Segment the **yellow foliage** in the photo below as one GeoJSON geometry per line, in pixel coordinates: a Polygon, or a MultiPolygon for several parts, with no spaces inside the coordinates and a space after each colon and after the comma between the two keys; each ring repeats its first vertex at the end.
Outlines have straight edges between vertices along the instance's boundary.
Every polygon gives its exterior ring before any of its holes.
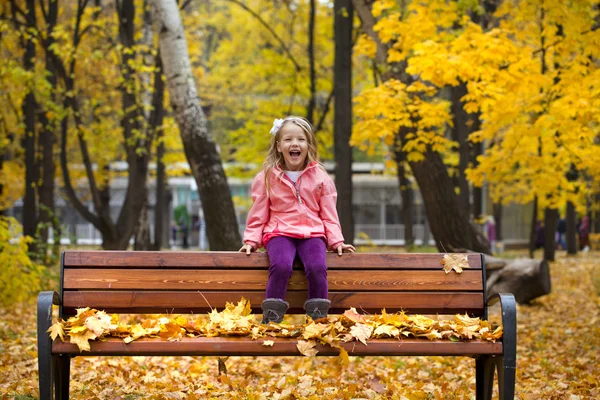
{"type": "Polygon", "coordinates": [[[14,218],[0,217],[0,267],[0,305],[5,306],[28,299],[34,294],[40,291],[42,286],[42,278],[46,267],[33,263],[28,255],[28,244],[33,240],[25,236],[21,236],[21,228],[18,222],[14,218]]]}
{"type": "MultiPolygon", "coordinates": [[[[410,161],[419,161],[428,147],[443,154],[445,161],[455,163],[454,144],[443,139],[445,127],[453,122],[446,103],[432,101],[433,96],[442,97],[437,91],[466,82],[468,92],[463,98],[466,112],[480,114],[481,129],[470,136],[471,142],[484,142],[487,148],[476,165],[467,170],[467,178],[478,187],[487,182],[494,201],[527,203],[537,196],[541,207],[561,207],[567,200],[574,201],[582,212],[589,197],[600,187],[600,144],[597,139],[600,132],[600,109],[599,64],[589,61],[600,56],[600,42],[594,28],[596,12],[593,1],[578,2],[553,0],[543,2],[503,2],[494,16],[500,23],[485,31],[466,14],[476,3],[435,0],[405,3],[402,9],[396,2],[381,0],[374,3],[373,8],[379,40],[388,46],[388,64],[407,62],[406,72],[418,80],[409,87],[385,82],[375,89],[362,91],[355,100],[358,120],[353,133],[353,144],[372,153],[388,151],[396,132],[402,127],[416,127],[419,132],[402,143],[410,161]],[[579,180],[569,181],[566,175],[573,168],[579,171],[579,180]]],[[[367,44],[360,42],[359,50],[364,54],[374,55],[367,44]]]]}

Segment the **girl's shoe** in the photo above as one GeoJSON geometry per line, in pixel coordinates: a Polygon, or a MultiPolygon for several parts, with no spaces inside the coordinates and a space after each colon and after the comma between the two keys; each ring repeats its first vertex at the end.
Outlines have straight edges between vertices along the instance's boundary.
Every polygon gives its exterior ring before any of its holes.
{"type": "Polygon", "coordinates": [[[307,314],[307,315],[311,317],[313,321],[322,318],[326,318],[331,304],[331,301],[327,299],[317,298],[307,300],[304,304],[304,308],[307,314]]]}
{"type": "Polygon", "coordinates": [[[283,300],[275,298],[268,298],[263,301],[261,307],[263,311],[263,315],[262,324],[267,324],[271,322],[279,323],[282,322],[285,313],[289,307],[289,303],[283,300]]]}

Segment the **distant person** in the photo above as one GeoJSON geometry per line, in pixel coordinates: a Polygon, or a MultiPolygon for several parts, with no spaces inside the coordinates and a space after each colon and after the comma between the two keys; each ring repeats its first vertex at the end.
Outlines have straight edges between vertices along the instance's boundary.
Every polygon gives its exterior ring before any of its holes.
{"type": "Polygon", "coordinates": [[[179,228],[182,235],[182,247],[185,249],[189,248],[188,239],[189,229],[187,223],[183,218],[180,222],[179,228]]]}
{"type": "Polygon", "coordinates": [[[172,241],[172,245],[176,245],[177,239],[177,231],[178,227],[177,226],[173,220],[172,219],[170,223],[171,237],[172,241]]]}
{"type": "Polygon", "coordinates": [[[491,250],[493,253],[496,245],[496,226],[495,219],[493,216],[489,216],[487,222],[487,235],[491,248],[491,250]]]}
{"type": "Polygon", "coordinates": [[[578,229],[579,237],[579,246],[581,251],[586,252],[589,250],[589,242],[590,224],[590,220],[588,215],[584,215],[582,219],[578,229]]]}
{"type": "Polygon", "coordinates": [[[304,305],[305,312],[313,319],[326,317],[329,310],[327,271],[325,254],[327,249],[335,251],[341,256],[344,251],[355,252],[354,246],[344,243],[336,207],[337,194],[335,185],[318,160],[317,143],[311,124],[304,118],[291,116],[284,119],[276,119],[270,132],[272,136],[267,156],[260,172],[254,179],[251,190],[253,205],[248,215],[241,252],[249,254],[262,246],[266,247],[270,263],[265,299],[262,303],[263,316],[262,323],[281,322],[289,306],[285,299],[288,282],[292,273],[293,262],[297,255],[303,264],[308,283],[308,299],[304,305]]]}
{"type": "Polygon", "coordinates": [[[535,249],[543,248],[545,240],[544,239],[544,228],[540,220],[539,219],[536,223],[535,230],[535,249]]]}
{"type": "Polygon", "coordinates": [[[567,226],[566,219],[564,218],[560,218],[557,225],[557,248],[559,245],[562,250],[566,250],[565,235],[567,230],[567,226]]]}

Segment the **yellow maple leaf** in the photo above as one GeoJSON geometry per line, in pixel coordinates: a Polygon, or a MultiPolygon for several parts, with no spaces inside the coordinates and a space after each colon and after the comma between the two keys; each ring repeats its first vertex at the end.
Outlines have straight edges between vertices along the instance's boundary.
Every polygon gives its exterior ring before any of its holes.
{"type": "Polygon", "coordinates": [[[309,357],[314,356],[318,353],[318,350],[314,349],[315,345],[316,347],[316,341],[312,340],[307,341],[301,340],[297,342],[297,348],[301,354],[302,354],[309,357]]]}
{"type": "Polygon", "coordinates": [[[348,353],[344,348],[340,347],[340,351],[339,358],[340,361],[343,366],[348,366],[350,361],[348,353]]]}
{"type": "Polygon", "coordinates": [[[324,335],[329,330],[329,326],[325,324],[315,323],[314,322],[304,327],[304,331],[303,335],[304,339],[318,338],[324,335]]]}
{"type": "Polygon", "coordinates": [[[95,314],[97,315],[90,316],[84,321],[84,326],[95,333],[98,337],[104,334],[104,333],[108,333],[111,329],[111,321],[112,323],[111,317],[104,312],[99,312],[95,314]]]}
{"type": "Polygon", "coordinates": [[[179,341],[182,337],[185,332],[179,325],[170,321],[165,324],[161,324],[161,330],[159,336],[163,339],[170,341],[179,341]]]}
{"type": "Polygon", "coordinates": [[[462,273],[463,268],[469,268],[468,260],[468,256],[463,254],[450,254],[446,253],[441,261],[444,270],[447,275],[451,270],[455,270],[458,273],[462,273]]]}
{"type": "Polygon", "coordinates": [[[88,330],[86,326],[75,326],[70,328],[70,334],[80,334],[88,330]]]}
{"type": "Polygon", "coordinates": [[[61,322],[57,322],[53,324],[52,324],[48,330],[46,331],[50,333],[51,340],[55,340],[58,335],[60,337],[63,342],[65,333],[64,330],[63,325],[61,322]]]}
{"type": "Polygon", "coordinates": [[[73,334],[72,332],[69,334],[70,342],[76,344],[81,352],[84,351],[91,351],[89,340],[93,340],[97,337],[94,332],[86,330],[85,332],[81,333],[73,334]]]}
{"type": "Polygon", "coordinates": [[[373,333],[373,335],[378,336],[399,337],[400,331],[395,326],[389,325],[385,324],[387,325],[381,325],[376,328],[373,333]]]}
{"type": "Polygon", "coordinates": [[[425,337],[430,340],[440,339],[443,336],[435,329],[427,333],[416,335],[419,337],[425,337]]]}
{"type": "Polygon", "coordinates": [[[373,327],[364,324],[356,323],[355,325],[351,327],[350,332],[351,335],[357,340],[361,342],[366,345],[367,345],[366,341],[370,338],[371,334],[373,331],[373,327]]]}
{"type": "Polygon", "coordinates": [[[479,317],[472,318],[470,317],[466,314],[462,315],[458,314],[455,317],[456,320],[466,326],[477,325],[479,325],[481,321],[479,317]]]}
{"type": "Polygon", "coordinates": [[[264,346],[272,346],[274,345],[274,341],[272,340],[264,340],[262,344],[264,346]]]}

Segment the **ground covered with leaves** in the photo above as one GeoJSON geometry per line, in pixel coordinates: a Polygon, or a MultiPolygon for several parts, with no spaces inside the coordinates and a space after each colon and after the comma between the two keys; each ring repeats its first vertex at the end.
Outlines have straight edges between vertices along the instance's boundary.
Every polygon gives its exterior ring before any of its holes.
{"type": "MultiPolygon", "coordinates": [[[[218,398],[263,399],[388,399],[455,399],[474,398],[475,381],[473,360],[465,357],[350,357],[350,363],[345,367],[337,357],[231,357],[225,361],[228,374],[219,376],[218,360],[213,357],[78,357],[72,363],[71,399],[195,399],[218,398]]],[[[600,253],[589,253],[568,258],[559,254],[558,261],[551,264],[553,292],[529,305],[518,307],[517,397],[523,399],[600,399],[600,253]]],[[[0,398],[30,399],[38,396],[34,303],[23,303],[10,310],[0,308],[0,398]]]]}

